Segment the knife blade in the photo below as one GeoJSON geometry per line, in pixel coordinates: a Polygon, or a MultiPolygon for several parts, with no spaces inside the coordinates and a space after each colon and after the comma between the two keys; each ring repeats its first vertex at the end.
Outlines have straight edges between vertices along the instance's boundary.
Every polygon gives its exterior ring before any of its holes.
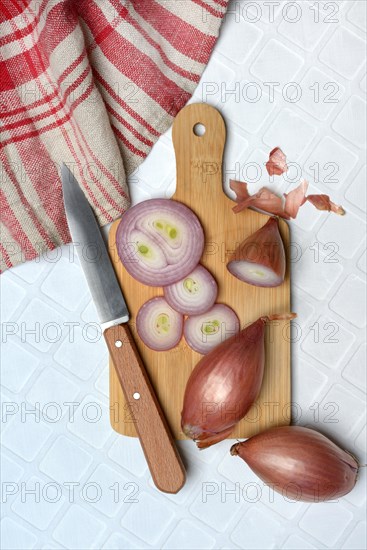
{"type": "Polygon", "coordinates": [[[97,222],[93,212],[85,196],[73,174],[64,163],[61,169],[64,203],[67,220],[73,243],[76,247],[79,260],[87,281],[98,315],[102,328],[129,321],[129,312],[119,285],[97,222]]]}
{"type": "Polygon", "coordinates": [[[61,175],[65,210],[70,233],[74,244],[95,305],[103,332],[116,372],[127,402],[130,404],[132,417],[155,484],[162,492],[177,493],[185,483],[185,470],[177,450],[169,427],[128,326],[129,314],[127,306],[113,268],[97,221],[85,195],[74,176],[64,163],[61,169],[61,175]]]}

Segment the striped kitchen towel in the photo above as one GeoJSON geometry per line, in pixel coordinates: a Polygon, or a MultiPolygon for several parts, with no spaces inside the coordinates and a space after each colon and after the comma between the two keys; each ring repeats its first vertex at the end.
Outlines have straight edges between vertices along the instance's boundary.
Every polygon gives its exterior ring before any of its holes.
{"type": "Polygon", "coordinates": [[[0,118],[1,130],[0,151],[1,173],[1,270],[6,269],[70,241],[63,205],[60,177],[60,166],[63,161],[71,168],[84,189],[101,225],[108,223],[123,213],[130,204],[126,178],[142,161],[160,135],[168,129],[174,117],[192,95],[212,51],[228,0],[2,0],[0,7],[0,118]]]}

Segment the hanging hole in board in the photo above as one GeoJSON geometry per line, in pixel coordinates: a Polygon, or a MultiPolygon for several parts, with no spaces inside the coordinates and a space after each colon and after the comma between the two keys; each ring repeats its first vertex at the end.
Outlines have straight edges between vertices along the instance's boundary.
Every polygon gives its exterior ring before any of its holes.
{"type": "Polygon", "coordinates": [[[202,137],[205,134],[206,130],[205,125],[202,124],[202,123],[198,123],[194,125],[193,130],[194,134],[198,137],[202,137]]]}

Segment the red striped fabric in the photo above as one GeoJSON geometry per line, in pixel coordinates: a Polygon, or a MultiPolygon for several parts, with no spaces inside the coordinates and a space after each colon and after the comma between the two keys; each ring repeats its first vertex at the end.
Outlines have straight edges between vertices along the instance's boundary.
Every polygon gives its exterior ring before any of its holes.
{"type": "Polygon", "coordinates": [[[174,117],[192,95],[213,49],[227,5],[227,0],[2,0],[0,5],[0,98],[1,238],[0,249],[1,271],[33,258],[70,240],[62,200],[60,166],[64,161],[74,172],[102,226],[120,216],[130,204],[126,178],[144,159],[160,135],[168,129],[174,117]]]}

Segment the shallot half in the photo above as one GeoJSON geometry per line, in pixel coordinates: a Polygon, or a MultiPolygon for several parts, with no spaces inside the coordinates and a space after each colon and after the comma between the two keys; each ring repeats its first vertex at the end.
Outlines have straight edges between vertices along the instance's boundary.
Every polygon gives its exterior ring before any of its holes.
{"type": "Polygon", "coordinates": [[[196,441],[198,448],[206,448],[228,437],[239,420],[245,416],[259,395],[263,379],[265,360],[265,347],[264,343],[265,325],[270,320],[288,320],[294,318],[295,313],[263,316],[240,332],[220,344],[200,360],[192,372],[188,380],[185,392],[181,421],[183,432],[190,438],[196,441]]]}
{"type": "Polygon", "coordinates": [[[308,428],[297,426],[285,426],[270,429],[252,437],[246,441],[233,445],[230,450],[231,454],[240,456],[249,466],[264,482],[287,499],[300,501],[315,502],[325,501],[338,498],[350,492],[356,483],[359,465],[353,456],[339,447],[322,434],[308,428]]]}
{"type": "Polygon", "coordinates": [[[232,255],[226,267],[232,275],[249,284],[261,287],[275,287],[283,284],[286,267],[286,260],[283,242],[279,230],[278,219],[272,216],[264,226],[243,241],[232,255]]]}

